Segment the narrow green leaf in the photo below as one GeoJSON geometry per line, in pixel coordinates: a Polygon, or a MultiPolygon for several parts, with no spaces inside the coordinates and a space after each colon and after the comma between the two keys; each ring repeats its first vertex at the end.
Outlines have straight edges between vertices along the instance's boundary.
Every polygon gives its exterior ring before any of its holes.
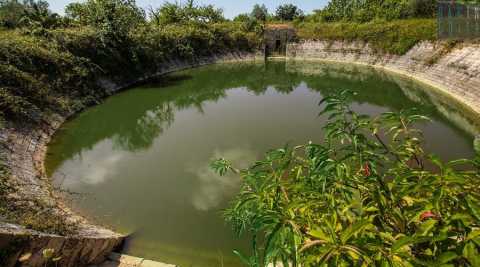
{"type": "Polygon", "coordinates": [[[480,255],[474,243],[470,242],[464,247],[463,253],[463,257],[467,259],[471,265],[475,267],[480,266],[480,255]]]}
{"type": "Polygon", "coordinates": [[[470,196],[466,198],[467,205],[472,215],[478,220],[480,220],[480,208],[477,202],[470,196]]]}
{"type": "Polygon", "coordinates": [[[404,236],[395,242],[392,246],[391,250],[394,252],[395,252],[401,249],[406,246],[408,246],[415,243],[415,238],[410,236],[404,236]]]}
{"type": "Polygon", "coordinates": [[[438,221],[434,220],[430,220],[423,222],[418,229],[416,233],[419,236],[424,236],[426,235],[434,228],[438,221]]]}
{"type": "Polygon", "coordinates": [[[467,240],[471,240],[476,238],[480,236],[480,230],[477,230],[473,231],[467,236],[467,240]]]}
{"type": "Polygon", "coordinates": [[[250,266],[252,265],[252,263],[250,259],[245,256],[240,252],[236,250],[233,250],[233,252],[236,256],[240,257],[239,258],[245,265],[250,266]]]}
{"type": "Polygon", "coordinates": [[[459,256],[454,252],[448,251],[450,252],[445,252],[440,255],[437,260],[437,264],[443,265],[444,264],[448,263],[453,260],[457,258],[459,256]]]}
{"type": "Polygon", "coordinates": [[[476,137],[474,141],[474,148],[478,155],[479,154],[480,156],[480,135],[476,137]]]}
{"type": "Polygon", "coordinates": [[[329,235],[325,233],[322,229],[318,228],[313,230],[312,230],[307,233],[310,235],[318,239],[331,243],[333,243],[333,241],[329,235]]]}
{"type": "Polygon", "coordinates": [[[343,244],[345,244],[351,237],[364,230],[370,223],[368,220],[363,220],[357,222],[352,225],[351,225],[341,234],[340,239],[343,244]]]}

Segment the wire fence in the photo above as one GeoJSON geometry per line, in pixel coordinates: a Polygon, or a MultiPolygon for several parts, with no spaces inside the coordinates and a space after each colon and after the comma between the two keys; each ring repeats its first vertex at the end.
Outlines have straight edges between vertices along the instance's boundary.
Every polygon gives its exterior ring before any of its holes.
{"type": "Polygon", "coordinates": [[[446,39],[451,38],[476,38],[480,37],[480,4],[475,4],[461,3],[454,1],[438,1],[438,11],[437,15],[438,21],[438,37],[446,39]]]}

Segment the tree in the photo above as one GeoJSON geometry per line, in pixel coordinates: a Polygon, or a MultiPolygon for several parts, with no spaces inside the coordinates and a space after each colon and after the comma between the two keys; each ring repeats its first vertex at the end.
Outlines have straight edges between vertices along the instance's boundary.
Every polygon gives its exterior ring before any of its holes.
{"type": "Polygon", "coordinates": [[[304,14],[303,11],[296,6],[292,4],[283,4],[285,5],[280,5],[276,10],[276,15],[277,19],[283,20],[286,21],[291,21],[297,18],[303,17],[304,14]]]}
{"type": "Polygon", "coordinates": [[[39,27],[44,28],[53,28],[59,25],[62,19],[57,14],[50,11],[48,2],[43,0],[25,0],[21,3],[17,0],[0,0],[0,24],[8,28],[12,28],[24,26],[31,28],[35,28],[39,27]]]}
{"type": "Polygon", "coordinates": [[[437,6],[437,1],[435,0],[411,0],[411,3],[412,15],[416,17],[428,17],[426,18],[434,17],[436,12],[437,6]]]}
{"type": "Polygon", "coordinates": [[[22,24],[31,28],[39,27],[44,29],[48,29],[53,28],[59,25],[61,20],[59,15],[50,11],[48,2],[41,0],[36,1],[34,0],[24,1],[24,14],[21,20],[22,24]]]}
{"type": "Polygon", "coordinates": [[[248,14],[244,13],[242,14],[240,14],[236,16],[233,20],[233,21],[238,22],[245,22],[250,20],[250,16],[248,14]]]}
{"type": "Polygon", "coordinates": [[[150,17],[157,25],[180,24],[186,24],[191,23],[202,24],[215,23],[220,22],[225,20],[222,9],[215,8],[213,5],[202,5],[198,6],[193,2],[195,1],[191,0],[184,4],[182,4],[177,2],[173,3],[168,1],[156,10],[150,10],[150,17]]]}
{"type": "Polygon", "coordinates": [[[265,22],[267,18],[268,14],[268,11],[265,5],[263,4],[260,6],[259,4],[255,4],[251,13],[250,16],[254,18],[259,21],[265,22]]]}
{"type": "Polygon", "coordinates": [[[135,0],[88,0],[84,3],[75,3],[71,4],[66,7],[66,13],[67,17],[82,25],[87,25],[95,27],[104,44],[112,44],[120,42],[127,38],[129,32],[141,24],[145,22],[145,14],[143,10],[136,5],[135,0]]]}
{"type": "Polygon", "coordinates": [[[0,25],[9,28],[14,28],[18,26],[22,17],[23,17],[24,12],[25,8],[23,4],[20,3],[16,0],[0,0],[0,25]]]}
{"type": "Polygon", "coordinates": [[[319,16],[321,21],[346,21],[367,22],[378,18],[388,20],[401,19],[413,17],[433,17],[435,14],[437,0],[331,0],[323,10],[315,12],[314,16],[317,21],[319,16]]]}

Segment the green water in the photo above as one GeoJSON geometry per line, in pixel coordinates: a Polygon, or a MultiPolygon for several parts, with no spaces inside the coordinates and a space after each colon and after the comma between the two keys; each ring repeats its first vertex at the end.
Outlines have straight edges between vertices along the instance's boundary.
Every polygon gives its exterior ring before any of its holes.
{"type": "Polygon", "coordinates": [[[248,250],[247,239],[233,236],[228,225],[222,221],[221,212],[238,190],[239,180],[235,177],[218,177],[207,167],[211,159],[222,157],[230,159],[237,165],[245,166],[261,156],[268,149],[283,146],[288,142],[293,145],[322,140],[322,126],[327,118],[317,116],[321,110],[318,104],[322,97],[342,89],[348,89],[358,92],[352,104],[355,111],[371,115],[413,107],[434,119],[431,124],[421,126],[427,139],[427,149],[446,159],[473,156],[472,140],[478,129],[474,116],[460,105],[452,103],[450,99],[414,82],[363,67],[317,63],[298,63],[270,62],[266,64],[253,63],[213,65],[180,72],[160,78],[158,82],[125,91],[107,99],[103,104],[89,109],[64,125],[53,140],[49,148],[46,166],[57,187],[71,192],[80,193],[66,196],[75,210],[97,222],[133,235],[126,244],[124,253],[188,267],[240,266],[231,249],[248,250]]]}

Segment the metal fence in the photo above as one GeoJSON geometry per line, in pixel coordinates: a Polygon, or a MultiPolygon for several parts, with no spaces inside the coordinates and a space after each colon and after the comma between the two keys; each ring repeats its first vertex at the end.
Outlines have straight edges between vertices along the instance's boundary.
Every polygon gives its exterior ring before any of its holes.
{"type": "Polygon", "coordinates": [[[480,4],[475,4],[461,3],[454,1],[438,1],[438,11],[437,15],[438,21],[438,38],[476,38],[480,37],[480,4]]]}

